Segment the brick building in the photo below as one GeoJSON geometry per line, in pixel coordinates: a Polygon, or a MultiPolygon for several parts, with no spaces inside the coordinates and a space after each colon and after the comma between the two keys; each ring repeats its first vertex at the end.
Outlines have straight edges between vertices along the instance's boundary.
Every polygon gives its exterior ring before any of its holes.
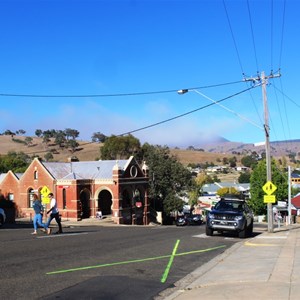
{"type": "MultiPolygon", "coordinates": [[[[16,174],[11,171],[0,175],[0,192],[9,200],[14,201],[18,209],[18,215],[24,217],[29,217],[33,214],[32,203],[32,195],[36,192],[45,204],[47,199],[43,199],[42,189],[46,187],[52,192],[57,200],[59,210],[62,218],[81,220],[83,218],[90,218],[95,217],[98,211],[102,211],[102,215],[110,215],[115,223],[120,224],[149,224],[148,179],[148,168],[145,163],[141,168],[138,164],[133,156],[126,160],[87,161],[85,162],[74,161],[64,162],[43,162],[36,157],[23,174],[16,174]]],[[[49,207],[49,203],[44,205],[49,207]]]]}

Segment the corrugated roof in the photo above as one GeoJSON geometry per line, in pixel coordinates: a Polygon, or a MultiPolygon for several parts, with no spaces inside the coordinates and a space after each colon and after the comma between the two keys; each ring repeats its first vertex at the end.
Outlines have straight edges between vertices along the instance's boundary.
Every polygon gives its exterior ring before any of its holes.
{"type": "Polygon", "coordinates": [[[0,176],[0,184],[2,182],[7,173],[1,173],[0,176]]]}
{"type": "Polygon", "coordinates": [[[110,160],[104,160],[102,161],[95,161],[73,162],[69,162],[65,163],[59,162],[43,162],[43,164],[55,179],[112,179],[113,168],[117,163],[120,169],[124,171],[124,167],[128,165],[129,160],[120,160],[116,161],[110,160]]]}

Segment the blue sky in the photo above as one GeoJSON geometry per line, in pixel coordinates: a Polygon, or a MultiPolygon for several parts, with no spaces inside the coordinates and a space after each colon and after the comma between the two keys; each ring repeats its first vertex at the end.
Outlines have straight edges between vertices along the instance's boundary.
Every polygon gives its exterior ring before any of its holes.
{"type": "Polygon", "coordinates": [[[254,143],[264,141],[264,113],[261,86],[245,91],[252,86],[243,81],[243,72],[247,78],[265,72],[266,76],[281,70],[281,77],[269,80],[267,91],[271,141],[298,139],[299,92],[298,87],[300,63],[299,56],[300,1],[296,0],[171,0],[98,0],[61,0],[57,1],[13,0],[0,0],[0,102],[0,131],[25,129],[27,135],[33,135],[36,129],[78,129],[82,140],[89,141],[94,132],[101,132],[108,136],[131,132],[144,143],[184,147],[195,146],[218,135],[234,142],[254,143]],[[190,93],[178,95],[175,90],[190,88],[190,93]],[[162,122],[162,124],[138,130],[162,122]],[[221,101],[218,106],[212,101],[221,101]]]}

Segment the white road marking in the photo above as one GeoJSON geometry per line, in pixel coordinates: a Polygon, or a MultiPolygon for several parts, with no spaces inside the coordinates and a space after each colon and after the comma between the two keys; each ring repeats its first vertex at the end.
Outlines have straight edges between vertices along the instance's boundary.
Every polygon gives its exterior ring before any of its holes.
{"type": "Polygon", "coordinates": [[[80,233],[70,233],[54,234],[42,236],[38,236],[37,238],[42,238],[40,239],[47,238],[52,238],[63,237],[74,236],[79,235],[88,234],[87,232],[84,232],[80,233]]]}

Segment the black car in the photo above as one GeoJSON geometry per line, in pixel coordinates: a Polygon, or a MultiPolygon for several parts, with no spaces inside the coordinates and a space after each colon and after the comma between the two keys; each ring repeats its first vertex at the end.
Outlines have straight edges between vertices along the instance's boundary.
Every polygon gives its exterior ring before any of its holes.
{"type": "Polygon", "coordinates": [[[182,216],[181,216],[176,219],[176,225],[179,226],[196,225],[201,225],[203,222],[202,215],[198,214],[186,214],[182,216]]]}
{"type": "Polygon", "coordinates": [[[206,236],[212,236],[214,231],[222,233],[225,231],[232,231],[238,233],[240,238],[244,238],[252,235],[253,231],[253,214],[246,202],[243,200],[235,199],[231,199],[221,198],[221,200],[214,206],[212,210],[208,213],[206,223],[206,236]]]}

